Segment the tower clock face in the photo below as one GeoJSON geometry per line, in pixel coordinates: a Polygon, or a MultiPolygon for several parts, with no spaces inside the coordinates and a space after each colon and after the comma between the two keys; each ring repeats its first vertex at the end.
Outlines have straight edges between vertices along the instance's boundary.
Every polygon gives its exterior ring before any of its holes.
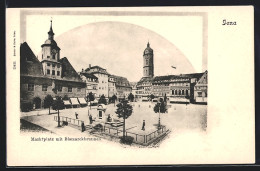
{"type": "Polygon", "coordinates": [[[52,53],[55,54],[56,52],[55,48],[54,50],[53,48],[52,53]]]}

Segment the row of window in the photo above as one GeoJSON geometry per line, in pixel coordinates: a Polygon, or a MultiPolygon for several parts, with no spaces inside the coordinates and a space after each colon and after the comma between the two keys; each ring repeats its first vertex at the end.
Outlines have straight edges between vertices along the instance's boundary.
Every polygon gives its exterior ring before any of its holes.
{"type": "Polygon", "coordinates": [[[100,87],[98,88],[104,90],[105,89],[106,91],[106,87],[100,87]]]}
{"type": "MultiPolygon", "coordinates": [[[[58,68],[60,68],[60,64],[57,64],[57,69],[58,68]]],[[[55,65],[53,62],[52,67],[55,67],[56,65],[56,63],[55,65]]],[[[47,63],[47,66],[51,66],[51,64],[49,63],[47,63]]]]}
{"type": "Polygon", "coordinates": [[[185,90],[187,91],[182,90],[176,91],[178,90],[172,90],[172,95],[188,95],[189,93],[188,89],[185,90]],[[186,93],[185,94],[185,92],[186,92],[186,93]]]}
{"type": "Polygon", "coordinates": [[[155,83],[160,82],[170,82],[183,81],[189,81],[189,79],[173,79],[175,80],[172,79],[170,80],[162,80],[154,81],[155,83]]]}
{"type": "Polygon", "coordinates": [[[96,82],[96,79],[88,78],[86,79],[89,81],[96,82]]]}
{"type": "MultiPolygon", "coordinates": [[[[50,75],[50,70],[48,68],[47,71],[47,75],[50,75]]],[[[55,75],[55,70],[52,70],[52,74],[51,75],[55,75]]],[[[57,71],[57,76],[60,76],[60,71],[57,71]]]]}
{"type": "Polygon", "coordinates": [[[153,87],[154,92],[155,91],[168,90],[169,90],[169,87],[153,87]]]}
{"type": "MultiPolygon", "coordinates": [[[[52,58],[53,59],[55,59],[55,55],[53,53],[52,58]]],[[[50,59],[50,56],[47,56],[48,59],[50,59]]],[[[43,58],[43,53],[42,55],[42,60],[43,58]]]]}
{"type": "MultiPolygon", "coordinates": [[[[55,59],[55,54],[52,54],[52,59],[55,59]]],[[[47,56],[48,60],[50,57],[51,56],[47,56]]]]}
{"type": "MultiPolygon", "coordinates": [[[[36,85],[32,84],[28,84],[28,91],[34,91],[34,86],[36,85]]],[[[48,85],[42,85],[42,91],[47,91],[48,85]]],[[[59,85],[58,84],[57,89],[59,92],[62,92],[62,89],[63,87],[59,85]]],[[[69,86],[68,88],[68,92],[72,92],[72,87],[69,86]]],[[[77,92],[80,92],[81,90],[81,88],[77,88],[77,92]]]]}
{"type": "Polygon", "coordinates": [[[195,90],[206,89],[208,88],[205,86],[195,86],[195,90]]]}

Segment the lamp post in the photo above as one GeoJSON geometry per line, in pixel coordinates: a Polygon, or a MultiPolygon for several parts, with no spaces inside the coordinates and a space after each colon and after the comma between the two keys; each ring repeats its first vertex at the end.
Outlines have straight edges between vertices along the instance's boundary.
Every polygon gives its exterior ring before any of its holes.
{"type": "Polygon", "coordinates": [[[161,127],[160,120],[160,114],[161,102],[158,102],[159,106],[159,116],[158,125],[158,129],[162,128],[161,127]]]}

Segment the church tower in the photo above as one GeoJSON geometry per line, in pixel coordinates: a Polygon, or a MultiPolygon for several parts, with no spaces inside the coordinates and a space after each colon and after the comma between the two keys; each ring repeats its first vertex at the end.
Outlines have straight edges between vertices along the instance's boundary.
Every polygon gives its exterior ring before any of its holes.
{"type": "Polygon", "coordinates": [[[150,48],[150,45],[148,41],[146,49],[144,50],[143,57],[143,77],[148,77],[152,78],[154,75],[154,70],[153,55],[153,49],[150,48]]]}
{"type": "Polygon", "coordinates": [[[42,49],[42,51],[41,62],[43,67],[43,71],[44,75],[54,78],[61,78],[61,74],[62,68],[60,61],[59,63],[60,57],[60,49],[54,39],[54,33],[52,27],[52,20],[51,22],[50,29],[48,33],[48,39],[41,45],[42,49]]]}

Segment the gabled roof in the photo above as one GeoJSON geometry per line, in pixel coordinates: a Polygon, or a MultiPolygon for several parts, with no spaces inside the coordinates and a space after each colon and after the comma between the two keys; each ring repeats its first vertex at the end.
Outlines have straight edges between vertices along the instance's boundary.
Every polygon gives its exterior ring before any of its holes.
{"type": "Polygon", "coordinates": [[[35,55],[34,54],[27,43],[25,42],[20,45],[20,74],[23,75],[24,75],[43,76],[43,70],[42,65],[35,55]]]}
{"type": "Polygon", "coordinates": [[[184,77],[193,78],[200,79],[204,73],[193,73],[189,74],[183,74],[179,76],[184,77]]]}
{"type": "Polygon", "coordinates": [[[111,75],[109,76],[115,78],[116,84],[115,82],[116,86],[123,86],[130,87],[130,84],[128,80],[127,79],[127,78],[121,76],[111,75]]]}
{"type": "Polygon", "coordinates": [[[95,75],[84,72],[79,73],[81,74],[87,78],[98,79],[95,75]]]}
{"type": "Polygon", "coordinates": [[[85,70],[87,74],[88,73],[91,74],[100,73],[108,75],[111,75],[106,71],[107,70],[99,66],[93,66],[91,67],[90,67],[85,70]],[[92,71],[92,69],[94,69],[96,68],[99,70],[97,71],[92,71]]]}
{"type": "Polygon", "coordinates": [[[60,59],[59,62],[61,63],[62,67],[62,73],[61,75],[63,79],[65,79],[73,81],[82,81],[82,80],[78,74],[70,63],[66,57],[64,57],[60,59]]]}
{"type": "Polygon", "coordinates": [[[191,79],[193,78],[200,79],[204,73],[192,73],[190,74],[186,74],[174,75],[158,76],[154,77],[153,81],[161,81],[166,80],[177,79],[181,79],[186,78],[191,79]]]}
{"type": "Polygon", "coordinates": [[[152,82],[153,80],[153,78],[151,77],[142,77],[137,83],[137,85],[139,85],[145,82],[152,82]]]}

